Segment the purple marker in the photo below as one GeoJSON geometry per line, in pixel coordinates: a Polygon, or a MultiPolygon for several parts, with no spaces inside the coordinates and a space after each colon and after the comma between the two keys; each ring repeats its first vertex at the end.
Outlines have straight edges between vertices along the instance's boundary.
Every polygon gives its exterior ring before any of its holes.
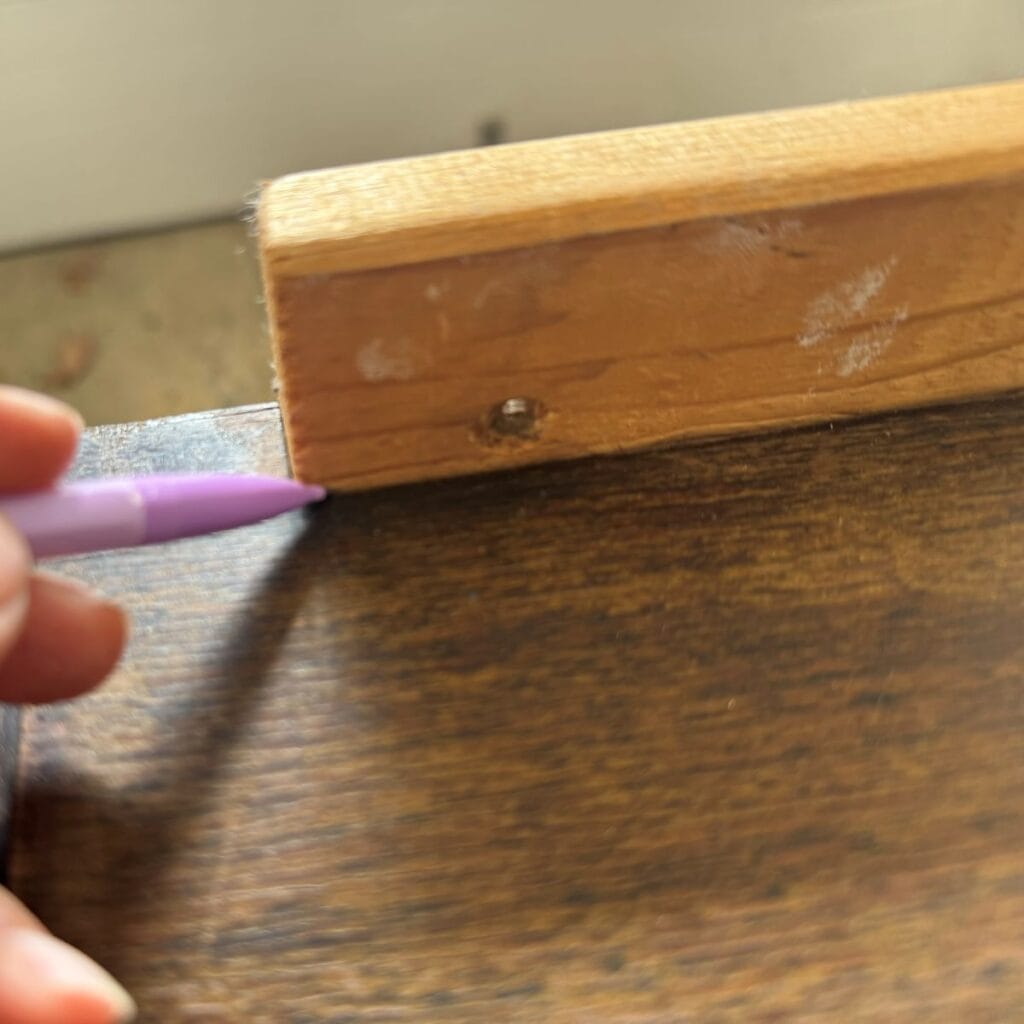
{"type": "Polygon", "coordinates": [[[325,489],[275,477],[217,474],[184,475],[160,475],[78,482],[62,485],[48,491],[0,498],[0,512],[24,535],[35,557],[77,554],[170,541],[248,525],[323,499],[325,489]]]}

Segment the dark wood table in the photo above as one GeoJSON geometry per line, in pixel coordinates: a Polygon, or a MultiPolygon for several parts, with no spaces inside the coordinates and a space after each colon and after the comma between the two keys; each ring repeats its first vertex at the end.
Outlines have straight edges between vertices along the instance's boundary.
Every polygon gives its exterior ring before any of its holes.
{"type": "MultiPolygon", "coordinates": [[[[139,998],[145,1021],[167,1024],[373,1024],[428,1021],[652,1024],[666,1022],[1012,1022],[1024,1016],[1024,402],[1013,396],[998,402],[355,496],[229,535],[66,562],[64,570],[122,597],[134,614],[132,647],[114,681],[88,700],[23,712],[14,776],[14,714],[5,716],[6,787],[14,789],[8,882],[54,929],[114,970],[139,998]]],[[[192,469],[286,471],[277,410],[266,406],[90,431],[79,465],[83,474],[192,469]]]]}

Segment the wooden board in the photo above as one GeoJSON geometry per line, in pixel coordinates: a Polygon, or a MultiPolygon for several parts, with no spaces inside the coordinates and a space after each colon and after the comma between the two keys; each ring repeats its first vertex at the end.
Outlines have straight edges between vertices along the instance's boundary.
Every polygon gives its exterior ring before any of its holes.
{"type": "MultiPolygon", "coordinates": [[[[135,617],[133,644],[115,682],[93,698],[25,714],[11,884],[54,928],[110,965],[141,1001],[144,1022],[288,1024],[415,1022],[589,1024],[1007,1022],[1024,1007],[1024,507],[1024,401],[975,406],[334,499],[319,510],[215,538],[76,561],[67,570],[126,599],[135,617]]],[[[277,411],[260,409],[92,431],[82,461],[83,472],[194,468],[285,470],[277,411]]]]}
{"type": "Polygon", "coordinates": [[[648,446],[683,436],[753,430],[993,393],[1024,386],[1024,292],[1024,81],[1007,84],[563,139],[290,176],[266,186],[259,207],[259,230],[269,313],[289,448],[297,475],[344,491],[648,446]]]}
{"type": "Polygon", "coordinates": [[[11,706],[0,704],[0,885],[6,881],[7,849],[12,822],[11,813],[13,794],[17,769],[17,755],[19,743],[19,715],[17,709],[11,706]]]}

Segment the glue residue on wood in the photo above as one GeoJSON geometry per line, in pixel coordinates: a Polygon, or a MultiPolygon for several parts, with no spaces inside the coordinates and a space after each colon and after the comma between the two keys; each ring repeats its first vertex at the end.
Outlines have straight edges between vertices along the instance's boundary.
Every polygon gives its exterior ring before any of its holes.
{"type": "Polygon", "coordinates": [[[404,337],[392,339],[378,337],[372,339],[359,349],[356,356],[356,364],[362,378],[369,382],[404,381],[412,378],[416,371],[416,353],[411,339],[404,337]]]}
{"type": "Polygon", "coordinates": [[[886,285],[892,270],[898,261],[894,255],[883,262],[869,267],[856,276],[841,283],[834,288],[816,297],[810,304],[805,315],[803,329],[798,338],[801,347],[808,348],[816,346],[861,317],[886,285]]]}

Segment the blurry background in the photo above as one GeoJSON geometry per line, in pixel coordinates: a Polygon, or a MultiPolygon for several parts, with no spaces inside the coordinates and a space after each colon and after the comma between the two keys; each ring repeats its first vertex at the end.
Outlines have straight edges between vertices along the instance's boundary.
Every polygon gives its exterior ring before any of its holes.
{"type": "Polygon", "coordinates": [[[0,380],[50,391],[78,405],[90,423],[111,422],[270,398],[269,355],[253,244],[240,215],[260,179],[296,170],[546,136],[1003,79],[1024,75],[1024,0],[372,0],[0,0],[0,380]]]}

